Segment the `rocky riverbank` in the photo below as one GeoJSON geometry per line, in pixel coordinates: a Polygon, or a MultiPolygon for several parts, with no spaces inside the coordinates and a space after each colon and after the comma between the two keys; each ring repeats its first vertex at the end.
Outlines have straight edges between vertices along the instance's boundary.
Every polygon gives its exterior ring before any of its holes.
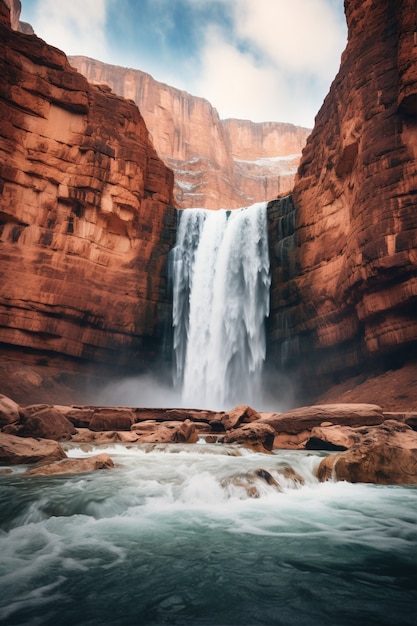
{"type": "Polygon", "coordinates": [[[302,407],[283,413],[260,413],[243,404],[226,413],[200,410],[37,404],[22,406],[3,394],[0,398],[0,465],[7,466],[22,464],[35,465],[27,472],[31,474],[64,474],[111,468],[115,465],[107,454],[99,454],[86,459],[68,459],[62,444],[66,442],[96,445],[114,443],[129,445],[150,444],[193,444],[199,441],[222,444],[231,444],[267,454],[276,449],[311,449],[337,452],[324,458],[317,470],[319,480],[337,479],[353,482],[369,482],[381,484],[417,484],[417,411],[385,412],[379,405],[362,403],[326,404],[302,407]]]}

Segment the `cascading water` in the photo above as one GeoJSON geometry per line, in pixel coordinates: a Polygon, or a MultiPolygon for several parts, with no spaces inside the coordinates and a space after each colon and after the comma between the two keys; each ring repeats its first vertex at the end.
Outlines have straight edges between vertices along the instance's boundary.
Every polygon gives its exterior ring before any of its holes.
{"type": "Polygon", "coordinates": [[[175,375],[176,384],[182,386],[182,401],[190,406],[218,409],[227,408],[239,403],[256,404],[261,388],[261,375],[266,352],[264,322],[269,312],[269,294],[270,282],[266,203],[258,203],[249,207],[231,211],[221,210],[188,209],[181,212],[176,246],[173,252],[173,312],[175,375]]]}

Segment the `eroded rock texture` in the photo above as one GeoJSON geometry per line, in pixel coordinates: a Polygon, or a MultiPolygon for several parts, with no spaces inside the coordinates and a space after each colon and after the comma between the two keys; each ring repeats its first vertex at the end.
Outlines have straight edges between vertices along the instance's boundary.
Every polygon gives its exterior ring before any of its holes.
{"type": "Polygon", "coordinates": [[[417,328],[416,304],[417,299],[417,17],[415,1],[393,2],[386,0],[376,3],[370,0],[345,0],[345,8],[348,26],[348,45],[342,57],[340,70],[316,119],[315,127],[304,149],[292,198],[275,203],[270,209],[271,245],[273,272],[272,315],[269,334],[272,358],[286,368],[297,367],[307,385],[312,381],[314,386],[322,373],[333,379],[357,368],[358,364],[405,355],[416,350],[417,328]],[[284,234],[284,243],[278,243],[280,229],[284,234]]]}
{"type": "Polygon", "coordinates": [[[70,62],[93,83],[106,83],[118,94],[135,101],[142,113],[159,155],[175,172],[175,198],[179,208],[200,207],[212,209],[224,208],[231,209],[270,199],[288,193],[292,190],[301,152],[310,130],[289,124],[270,122],[258,123],[242,120],[220,120],[217,112],[208,101],[158,82],[144,72],[106,64],[86,57],[70,57],[70,62]]]}
{"type": "Polygon", "coordinates": [[[36,37],[11,31],[7,6],[0,0],[0,256],[0,341],[5,349],[10,346],[96,361],[131,364],[137,367],[152,361],[161,338],[161,322],[164,315],[169,316],[165,280],[166,257],[175,235],[175,212],[172,208],[173,175],[156,154],[144,122],[136,106],[105,89],[89,85],[86,79],[70,66],[64,54],[36,37]]]}

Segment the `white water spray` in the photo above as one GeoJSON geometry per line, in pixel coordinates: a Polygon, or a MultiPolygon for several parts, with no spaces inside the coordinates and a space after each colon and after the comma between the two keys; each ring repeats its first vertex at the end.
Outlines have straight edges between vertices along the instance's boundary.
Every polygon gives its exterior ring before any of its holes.
{"type": "Polygon", "coordinates": [[[189,406],[222,409],[241,403],[256,404],[261,392],[261,375],[266,353],[264,322],[269,313],[269,295],[270,281],[266,203],[258,203],[249,207],[231,211],[221,210],[188,209],[181,212],[176,246],[173,252],[173,314],[175,371],[176,383],[182,386],[183,402],[189,406]]]}

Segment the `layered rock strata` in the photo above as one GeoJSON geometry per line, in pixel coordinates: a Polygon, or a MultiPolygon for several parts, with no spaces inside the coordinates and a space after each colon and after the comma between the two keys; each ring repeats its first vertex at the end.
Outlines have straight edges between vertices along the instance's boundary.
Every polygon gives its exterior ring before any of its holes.
{"type": "Polygon", "coordinates": [[[136,102],[144,118],[158,153],[175,172],[175,198],[179,208],[199,207],[211,209],[225,208],[232,209],[284,195],[292,189],[301,151],[311,130],[289,124],[271,122],[259,123],[236,119],[220,120],[218,113],[208,101],[154,80],[151,76],[141,71],[110,65],[85,57],[69,57],[71,64],[75,67],[93,83],[109,85],[114,92],[136,102]]]}
{"type": "Polygon", "coordinates": [[[70,66],[64,54],[36,37],[11,30],[7,7],[0,1],[0,120],[0,341],[4,351],[12,347],[97,362],[128,364],[138,368],[153,361],[161,341],[161,327],[164,316],[170,317],[166,285],[166,258],[175,234],[175,212],[172,208],[173,174],[158,157],[136,105],[110,93],[110,89],[90,85],[84,77],[70,66]]]}
{"type": "Polygon", "coordinates": [[[417,328],[416,304],[417,300],[417,16],[414,0],[395,3],[385,0],[376,4],[370,0],[347,0],[345,6],[348,28],[348,45],[342,57],[340,70],[316,119],[315,127],[303,152],[292,198],[270,205],[270,231],[273,280],[272,307],[269,335],[270,357],[273,362],[301,375],[304,388],[317,388],[317,382],[326,379],[328,383],[375,364],[387,367],[416,352],[417,328]],[[282,244],[278,243],[281,228],[293,210],[293,223],[288,223],[282,244]]]}

